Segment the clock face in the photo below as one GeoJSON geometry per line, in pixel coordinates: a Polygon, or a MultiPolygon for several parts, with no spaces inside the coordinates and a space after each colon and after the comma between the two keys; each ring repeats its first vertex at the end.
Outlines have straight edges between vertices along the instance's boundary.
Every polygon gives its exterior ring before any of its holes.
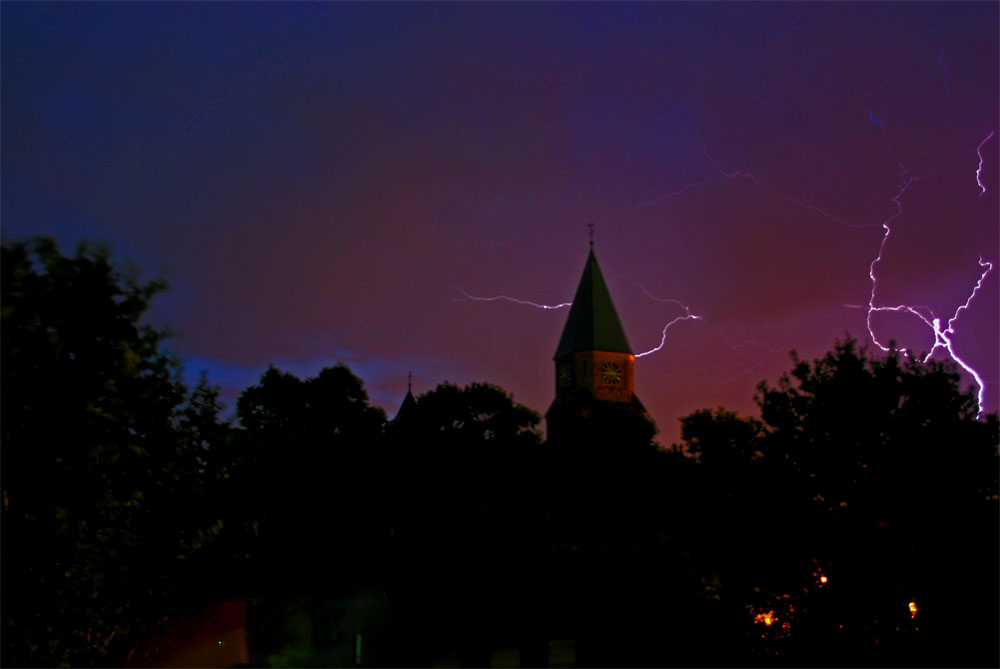
{"type": "Polygon", "coordinates": [[[601,379],[604,384],[609,385],[617,386],[622,384],[623,376],[621,367],[619,364],[612,362],[606,362],[601,365],[601,379]]]}
{"type": "Polygon", "coordinates": [[[572,375],[570,366],[564,364],[559,367],[557,375],[558,385],[561,388],[565,388],[570,386],[572,381],[572,375]]]}

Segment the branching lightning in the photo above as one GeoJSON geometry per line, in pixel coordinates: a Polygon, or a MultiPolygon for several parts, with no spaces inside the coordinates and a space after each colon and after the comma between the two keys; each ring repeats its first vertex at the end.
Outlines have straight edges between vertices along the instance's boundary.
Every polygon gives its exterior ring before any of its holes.
{"type": "Polygon", "coordinates": [[[754,175],[737,170],[730,172],[723,170],[717,161],[708,153],[707,148],[703,145],[703,153],[707,159],[716,169],[720,176],[698,181],[690,182],[658,198],[636,205],[636,208],[641,209],[654,205],[675,197],[682,195],[693,188],[713,183],[730,180],[741,179],[747,180],[753,182],[758,188],[760,184],[754,175]]]}
{"type": "Polygon", "coordinates": [[[965,303],[958,307],[948,322],[947,328],[942,330],[940,326],[940,319],[934,317],[932,324],[935,335],[935,344],[925,358],[924,362],[928,361],[936,348],[942,347],[947,351],[951,358],[971,375],[975,380],[978,387],[977,399],[978,409],[977,418],[981,417],[983,412],[984,392],[984,383],[978,372],[961,359],[955,352],[950,337],[955,334],[953,325],[958,319],[962,311],[967,309],[981,287],[986,276],[993,268],[993,264],[979,257],[979,266],[984,269],[977,283],[968,297],[965,303]]]}
{"type": "Polygon", "coordinates": [[[725,177],[718,177],[709,179],[688,183],[677,189],[666,194],[656,199],[641,203],[636,206],[639,209],[645,208],[683,194],[694,187],[722,181],[725,177]]]}
{"type": "Polygon", "coordinates": [[[660,343],[652,349],[641,353],[635,354],[635,358],[640,358],[651,354],[661,350],[665,343],[668,330],[675,324],[682,321],[693,320],[701,320],[700,316],[690,313],[690,310],[686,307],[684,307],[686,314],[673,319],[664,326],[660,343]]]}
{"type": "MultiPolygon", "coordinates": [[[[883,136],[886,150],[896,163],[900,174],[900,183],[891,200],[896,210],[880,223],[851,223],[815,206],[790,196],[777,193],[772,194],[848,228],[863,228],[881,226],[883,233],[877,253],[869,265],[870,293],[867,305],[844,305],[866,310],[866,325],[871,341],[883,351],[887,352],[894,349],[881,341],[875,333],[872,314],[889,312],[913,314],[933,332],[934,343],[931,349],[922,359],[927,363],[938,349],[942,349],[951,359],[971,376],[977,386],[978,418],[982,416],[984,403],[984,382],[980,373],[956,353],[952,337],[956,334],[955,326],[963,311],[968,310],[993,267],[992,263],[979,257],[979,266],[982,270],[977,282],[965,300],[954,312],[943,327],[941,319],[927,306],[906,304],[887,306],[877,304],[878,285],[877,270],[893,232],[893,224],[903,213],[902,197],[921,180],[912,174],[892,148],[883,120],[869,109],[868,116],[883,136]]],[[[760,184],[755,175],[737,170],[725,171],[703,144],[703,154],[720,176],[689,183],[659,198],[636,205],[641,209],[681,195],[694,188],[716,182],[741,179],[750,181],[759,188],[760,184]]],[[[659,344],[651,349],[634,355],[639,358],[658,352],[664,347],[669,329],[681,321],[704,320],[679,300],[656,297],[640,284],[633,281],[650,300],[673,303],[685,312],[670,321],[663,327],[659,344]]],[[[571,302],[547,305],[507,296],[479,297],[471,295],[456,287],[465,296],[455,301],[506,301],[545,310],[555,310],[571,306],[571,302]]],[[[984,160],[982,149],[997,133],[992,130],[977,146],[976,151],[979,161],[976,173],[976,182],[982,198],[987,190],[981,179],[984,160]]],[[[908,353],[895,349],[904,355],[908,353]]]]}
{"type": "MultiPolygon", "coordinates": [[[[984,398],[984,381],[978,372],[955,353],[951,336],[955,334],[954,325],[963,310],[967,310],[981,287],[985,278],[993,268],[993,264],[979,257],[979,268],[984,268],[975,286],[963,304],[958,307],[947,323],[947,327],[942,330],[940,318],[934,316],[932,311],[927,307],[900,305],[892,307],[869,307],[869,321],[872,312],[904,312],[912,314],[918,318],[933,331],[935,342],[931,349],[921,361],[927,363],[938,348],[944,349],[953,361],[973,377],[977,386],[978,419],[982,415],[984,398]]],[[[874,343],[885,352],[891,349],[883,345],[874,337],[869,322],[869,332],[874,343]]],[[[901,351],[906,356],[906,351],[901,351]]]]}
{"type": "MultiPolygon", "coordinates": [[[[756,187],[761,188],[760,182],[754,174],[740,170],[726,171],[721,165],[708,151],[707,147],[702,143],[702,153],[720,175],[716,177],[688,183],[658,198],[636,205],[637,209],[645,208],[681,195],[696,187],[709,184],[740,179],[752,182],[756,187]]],[[[850,223],[817,206],[809,204],[791,196],[778,193],[774,193],[777,197],[790,202],[802,208],[816,213],[845,227],[852,228],[862,228],[877,227],[878,223],[850,223]]],[[[869,115],[873,122],[881,128],[881,120],[880,122],[869,109],[869,115]]]]}
{"type": "MultiPolygon", "coordinates": [[[[973,378],[977,387],[978,418],[983,415],[984,392],[984,381],[979,373],[955,352],[952,337],[955,333],[954,326],[963,311],[968,309],[982,285],[985,278],[993,268],[993,264],[980,257],[978,263],[982,271],[977,282],[963,304],[958,307],[947,322],[947,327],[942,329],[941,320],[927,307],[902,304],[894,306],[876,306],[877,283],[876,266],[881,262],[885,248],[892,231],[890,224],[903,213],[901,198],[918,179],[912,176],[892,150],[885,129],[872,117],[882,132],[889,152],[900,167],[902,184],[892,199],[897,211],[881,223],[884,233],[878,253],[869,266],[869,272],[872,288],[867,308],[866,323],[870,339],[882,350],[887,352],[893,349],[879,341],[872,326],[872,314],[882,312],[909,313],[915,316],[931,329],[934,335],[934,344],[922,361],[927,363],[938,348],[945,350],[951,359],[973,378]]],[[[983,162],[981,150],[984,144],[995,135],[992,131],[977,147],[979,165],[976,174],[981,197],[986,191],[980,179],[983,162]]],[[[907,351],[901,351],[905,356],[907,351]]]]}
{"type": "Polygon", "coordinates": [[[454,301],[460,302],[465,301],[479,301],[483,302],[506,301],[518,304],[530,306],[544,310],[554,310],[569,307],[572,303],[568,302],[551,305],[540,304],[503,295],[488,297],[479,297],[470,295],[457,286],[454,287],[463,294],[464,298],[454,298],[454,301]]]}
{"type": "Polygon", "coordinates": [[[674,304],[690,313],[688,307],[678,300],[671,298],[664,298],[653,295],[645,286],[627,277],[620,277],[625,279],[637,287],[645,295],[652,300],[660,302],[674,304]]]}
{"type": "MultiPolygon", "coordinates": [[[[872,342],[887,353],[891,348],[878,339],[872,323],[873,314],[883,312],[906,312],[914,315],[930,328],[934,335],[934,345],[924,359],[925,363],[937,349],[944,349],[949,357],[974,379],[978,389],[977,395],[980,417],[983,411],[984,383],[980,374],[956,354],[952,339],[955,333],[954,326],[961,312],[969,307],[993,265],[980,257],[979,265],[983,270],[978,281],[966,300],[954,313],[944,328],[928,306],[913,305],[881,306],[877,304],[877,268],[882,259],[893,230],[893,224],[903,213],[902,197],[921,179],[913,175],[893,149],[884,123],[885,111],[883,107],[878,114],[870,108],[866,114],[882,135],[886,150],[895,162],[900,172],[900,185],[891,199],[896,210],[880,223],[851,223],[823,209],[788,195],[775,193],[778,197],[848,228],[863,228],[881,226],[883,233],[877,253],[869,265],[871,289],[868,305],[846,305],[866,310],[866,326],[872,342]]],[[[703,154],[719,173],[718,177],[689,183],[657,199],[640,204],[637,208],[644,208],[683,194],[692,188],[726,180],[747,179],[760,188],[760,183],[754,175],[740,171],[725,171],[703,144],[703,154]]],[[[976,173],[976,182],[982,198],[987,190],[981,179],[984,160],[982,149],[997,133],[992,130],[978,145],[976,150],[979,161],[976,173]]],[[[664,344],[667,329],[679,321],[699,318],[679,303],[686,313],[666,325],[659,346],[636,357],[659,351],[664,344]]]]}
{"type": "Polygon", "coordinates": [[[913,307],[902,305],[893,308],[883,307],[876,307],[875,303],[877,290],[876,267],[882,260],[884,251],[891,234],[890,224],[904,212],[900,200],[900,199],[916,179],[904,177],[903,184],[893,197],[892,201],[896,207],[896,211],[881,224],[884,231],[883,237],[876,256],[869,265],[869,275],[872,287],[867,309],[866,322],[868,332],[873,343],[877,345],[883,351],[888,352],[891,348],[882,344],[874,333],[872,322],[872,314],[881,311],[908,311],[920,315],[913,307]]]}
{"type": "MultiPolygon", "coordinates": [[[[637,287],[645,296],[654,301],[673,304],[684,310],[685,314],[670,321],[664,328],[660,344],[656,347],[635,357],[639,357],[661,350],[665,342],[666,331],[676,323],[680,321],[691,320],[698,320],[715,330],[727,347],[732,350],[742,349],[746,347],[752,347],[767,346],[766,342],[755,340],[745,340],[739,343],[735,343],[716,325],[707,320],[702,316],[691,313],[690,308],[680,301],[672,298],[664,298],[654,295],[642,284],[626,276],[615,277],[625,279],[637,287]]],[[[772,347],[768,354],[774,351],[772,347]]]]}
{"type": "Polygon", "coordinates": [[[668,330],[678,322],[692,320],[702,320],[702,317],[692,313],[689,307],[678,300],[671,298],[663,298],[656,296],[651,293],[641,284],[631,279],[625,278],[635,285],[649,298],[655,301],[674,304],[684,310],[684,314],[675,318],[666,324],[663,329],[660,343],[655,347],[642,353],[635,354],[635,358],[639,358],[656,352],[662,349],[665,344],[668,330]]]}
{"type": "MultiPolygon", "coordinates": [[[[676,299],[660,298],[653,295],[640,284],[633,281],[647,297],[656,301],[672,303],[684,310],[684,314],[675,318],[666,324],[663,329],[660,343],[653,349],[635,355],[636,359],[660,351],[665,343],[668,330],[678,322],[692,320],[701,320],[702,317],[692,313],[689,307],[676,299]]],[[[505,301],[528,306],[544,310],[554,310],[569,307],[572,303],[568,302],[551,305],[547,305],[502,295],[490,297],[480,297],[471,295],[456,285],[455,289],[463,294],[463,298],[454,298],[454,301],[479,301],[484,302],[505,301]]]]}
{"type": "Polygon", "coordinates": [[[779,195],[780,198],[793,203],[804,209],[814,212],[843,226],[851,228],[862,228],[877,227],[878,223],[851,223],[840,218],[830,213],[819,207],[805,203],[793,197],[785,195],[779,195]]]}
{"type": "Polygon", "coordinates": [[[720,165],[708,152],[707,147],[703,145],[703,153],[706,157],[723,177],[728,180],[739,179],[745,179],[753,182],[755,186],[760,186],[760,184],[756,177],[752,174],[743,172],[739,170],[735,170],[731,172],[726,172],[720,165]]]}

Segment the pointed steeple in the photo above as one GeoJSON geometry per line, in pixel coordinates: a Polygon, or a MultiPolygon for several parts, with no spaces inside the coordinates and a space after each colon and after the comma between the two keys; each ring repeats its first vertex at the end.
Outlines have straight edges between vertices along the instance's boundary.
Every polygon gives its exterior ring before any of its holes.
{"type": "Polygon", "coordinates": [[[631,354],[632,350],[630,346],[593,251],[592,246],[587,262],[554,357],[559,358],[568,354],[581,351],[604,351],[631,354]]]}
{"type": "Polygon", "coordinates": [[[415,413],[417,407],[417,403],[412,393],[412,371],[408,375],[408,391],[393,421],[394,422],[407,419],[415,413]]]}
{"type": "MultiPolygon", "coordinates": [[[[583,439],[592,426],[591,420],[597,416],[632,415],[648,419],[648,414],[635,393],[635,359],[591,245],[591,249],[560,340],[555,355],[556,396],[546,415],[548,438],[553,441],[583,439]]],[[[591,244],[593,240],[593,229],[590,225],[591,244]]]]}

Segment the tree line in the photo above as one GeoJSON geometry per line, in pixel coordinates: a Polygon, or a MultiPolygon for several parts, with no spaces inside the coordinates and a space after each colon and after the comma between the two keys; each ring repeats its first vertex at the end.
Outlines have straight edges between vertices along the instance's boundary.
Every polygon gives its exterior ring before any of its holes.
{"type": "Polygon", "coordinates": [[[580,666],[944,666],[998,665],[998,416],[976,419],[976,400],[950,365],[893,354],[874,357],[849,337],[817,361],[798,360],[774,385],[762,381],[755,394],[760,416],[743,417],[721,408],[700,410],[682,419],[682,441],[666,449],[656,443],[653,423],[612,407],[596,410],[560,443],[543,440],[539,415],[493,384],[442,385],[419,396],[395,421],[370,403],[362,381],[340,364],[304,380],[270,366],[238,399],[235,422],[224,420],[217,390],[204,375],[194,388],[186,387],[166,332],[142,321],[151,300],[166,287],[113,264],[106,249],[85,245],[65,256],[51,238],[2,245],[2,661],[5,666],[121,666],[151,652],[159,629],[198,607],[233,596],[246,601],[251,664],[259,666],[337,666],[354,663],[341,636],[364,602],[381,611],[364,630],[379,643],[364,664],[423,667],[451,648],[463,665],[489,666],[489,648],[515,646],[525,667],[545,665],[545,642],[573,638],[580,666]]]}

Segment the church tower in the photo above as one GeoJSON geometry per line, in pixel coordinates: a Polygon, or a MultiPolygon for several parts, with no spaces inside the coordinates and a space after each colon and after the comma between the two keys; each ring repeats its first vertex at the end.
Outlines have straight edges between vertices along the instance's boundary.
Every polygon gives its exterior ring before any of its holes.
{"type": "Polygon", "coordinates": [[[634,356],[591,246],[590,252],[561,337],[554,356],[556,376],[556,398],[546,414],[548,436],[550,440],[569,433],[573,423],[587,417],[596,406],[620,406],[648,418],[648,414],[634,393],[634,356]]]}

